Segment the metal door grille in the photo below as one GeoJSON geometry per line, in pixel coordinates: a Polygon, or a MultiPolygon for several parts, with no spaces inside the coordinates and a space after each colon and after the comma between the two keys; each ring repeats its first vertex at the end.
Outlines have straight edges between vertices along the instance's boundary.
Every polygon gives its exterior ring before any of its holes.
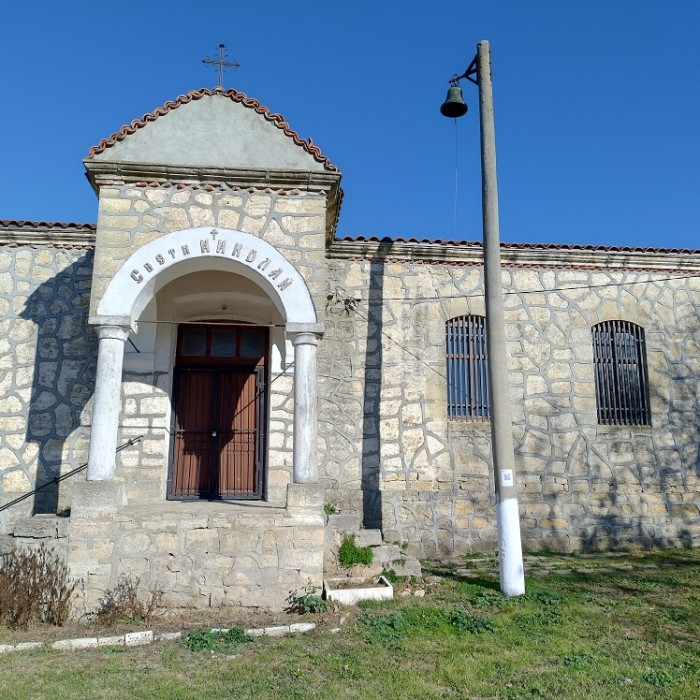
{"type": "Polygon", "coordinates": [[[487,363],[488,359],[485,316],[467,315],[448,320],[446,324],[447,392],[447,417],[472,421],[484,421],[489,419],[489,393],[487,363]]]}
{"type": "Polygon", "coordinates": [[[651,418],[649,405],[644,328],[635,324],[620,320],[604,321],[592,327],[596,395],[598,422],[602,424],[621,425],[651,425],[651,418]]]}

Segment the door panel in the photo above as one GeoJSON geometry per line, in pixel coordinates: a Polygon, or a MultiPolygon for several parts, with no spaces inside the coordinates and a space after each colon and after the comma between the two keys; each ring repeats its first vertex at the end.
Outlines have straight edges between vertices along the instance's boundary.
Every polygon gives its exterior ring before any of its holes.
{"type": "Polygon", "coordinates": [[[264,401],[263,390],[263,367],[252,367],[211,366],[203,368],[176,367],[176,430],[173,471],[170,496],[181,498],[260,498],[262,494],[262,469],[261,430],[264,401]]]}
{"type": "Polygon", "coordinates": [[[257,452],[256,447],[258,404],[256,372],[248,370],[243,372],[224,372],[219,375],[220,384],[219,409],[219,491],[222,496],[244,495],[256,492],[257,482],[257,452]]]}
{"type": "Polygon", "coordinates": [[[178,370],[176,374],[177,390],[175,453],[176,459],[172,488],[174,494],[180,496],[197,496],[210,490],[212,474],[212,453],[211,424],[212,420],[211,401],[213,375],[210,371],[178,370]]]}

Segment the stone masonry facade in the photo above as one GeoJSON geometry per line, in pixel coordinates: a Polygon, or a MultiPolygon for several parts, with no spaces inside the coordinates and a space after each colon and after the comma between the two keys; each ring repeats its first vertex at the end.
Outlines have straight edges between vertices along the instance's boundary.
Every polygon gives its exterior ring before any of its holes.
{"type": "MultiPolygon", "coordinates": [[[[698,534],[698,375],[700,371],[700,262],[691,256],[647,254],[649,268],[615,269],[614,256],[596,253],[597,267],[578,269],[542,251],[538,267],[507,259],[503,272],[512,406],[523,541],[527,549],[575,550],[627,546],[697,545],[698,534]],[[652,418],[652,426],[604,426],[597,423],[590,326],[607,319],[631,320],[645,329],[652,418]]],[[[313,497],[364,517],[366,527],[381,527],[386,541],[408,542],[409,550],[423,556],[493,549],[496,545],[489,423],[448,419],[446,411],[445,322],[465,313],[484,314],[482,270],[477,256],[416,262],[405,253],[372,250],[359,242],[337,242],[328,254],[314,255],[310,245],[324,246],[322,196],[211,190],[197,206],[188,204],[203,192],[190,188],[110,187],[101,208],[111,225],[94,256],[98,260],[126,259],[131,248],[120,233],[121,215],[132,246],[157,232],[133,221],[134,211],[168,210],[174,226],[200,224],[199,204],[212,203],[214,225],[243,223],[295,260],[308,281],[326,328],[319,349],[319,457],[324,494],[313,497]]],[[[291,480],[292,384],[289,367],[271,380],[267,509],[249,505],[227,519],[211,504],[165,503],[165,485],[169,463],[171,375],[141,368],[125,369],[120,444],[136,440],[118,455],[117,481],[127,508],[103,512],[90,506],[79,474],[1,512],[3,545],[51,539],[67,554],[92,601],[121,574],[134,573],[149,585],[165,586],[172,605],[205,605],[229,602],[262,606],[270,592],[266,581],[277,580],[276,599],[315,578],[323,555],[322,515],[306,506],[284,511],[291,480]],[[75,498],[80,507],[72,517],[51,519],[51,514],[69,515],[75,498]]],[[[2,504],[86,462],[96,345],[86,319],[93,262],[92,242],[64,246],[10,242],[0,253],[5,355],[2,379],[2,504]]]]}
{"type": "MultiPolygon", "coordinates": [[[[527,549],[577,550],[629,546],[696,546],[700,535],[699,461],[700,284],[697,255],[646,256],[633,261],[636,269],[620,269],[614,253],[599,253],[579,268],[552,250],[538,253],[539,260],[520,263],[505,249],[503,277],[515,451],[523,543],[527,549]],[[591,326],[614,318],[633,322],[645,328],[652,426],[600,426],[597,421],[591,326]]],[[[447,418],[445,321],[468,313],[484,315],[483,279],[477,256],[457,255],[454,247],[382,243],[372,245],[349,241],[335,243],[329,267],[336,297],[330,305],[323,347],[321,417],[328,498],[342,509],[363,507],[367,524],[382,528],[386,540],[408,542],[410,551],[429,556],[497,547],[489,423],[447,418]],[[414,261],[421,254],[433,261],[414,261]]]]}

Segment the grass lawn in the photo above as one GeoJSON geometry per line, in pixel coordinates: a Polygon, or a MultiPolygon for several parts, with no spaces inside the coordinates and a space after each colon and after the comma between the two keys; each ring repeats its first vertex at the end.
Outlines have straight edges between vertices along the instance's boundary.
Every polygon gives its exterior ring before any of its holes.
{"type": "Polygon", "coordinates": [[[158,644],[148,647],[65,652],[44,650],[0,655],[0,699],[160,698],[175,699],[257,698],[286,699],[404,698],[517,699],[533,698],[622,699],[700,698],[700,549],[617,556],[528,557],[527,595],[516,599],[503,599],[489,561],[465,558],[426,567],[425,597],[411,595],[338,613],[301,616],[281,615],[286,623],[306,618],[320,623],[316,632],[287,639],[258,639],[238,645],[235,650],[191,652],[183,643],[158,644]],[[341,619],[346,620],[337,633],[329,631],[341,619]]]}

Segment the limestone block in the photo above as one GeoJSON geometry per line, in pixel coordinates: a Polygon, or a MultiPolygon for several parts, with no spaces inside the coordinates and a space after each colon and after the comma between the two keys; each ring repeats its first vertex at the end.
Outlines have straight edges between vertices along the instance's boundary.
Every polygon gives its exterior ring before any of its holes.
{"type": "Polygon", "coordinates": [[[315,484],[301,484],[289,483],[287,491],[287,504],[289,509],[306,508],[319,509],[323,507],[325,493],[322,486],[315,484]]]}
{"type": "Polygon", "coordinates": [[[38,539],[57,538],[57,517],[49,515],[37,515],[30,518],[24,518],[15,522],[13,530],[14,537],[33,538],[38,539]]]}
{"type": "Polygon", "coordinates": [[[164,228],[168,231],[175,231],[189,228],[190,226],[186,211],[184,209],[177,207],[157,207],[154,212],[162,217],[164,228]]]}
{"type": "Polygon", "coordinates": [[[276,199],[274,208],[276,212],[294,214],[300,214],[304,213],[309,214],[316,213],[320,214],[325,213],[326,207],[326,201],[324,197],[309,195],[308,196],[292,198],[288,197],[276,199]]]}
{"type": "Polygon", "coordinates": [[[199,555],[203,554],[216,553],[219,551],[219,540],[217,530],[201,529],[188,531],[185,536],[185,551],[199,555]]]}
{"type": "MultiPolygon", "coordinates": [[[[262,231],[265,225],[266,219],[262,218],[256,218],[248,216],[245,216],[240,227],[241,230],[258,236],[262,231]]],[[[289,252],[284,255],[292,262],[296,262],[300,259],[301,253],[298,253],[296,260],[292,259],[295,257],[289,252]]]]}
{"type": "Polygon", "coordinates": [[[188,208],[188,210],[190,219],[193,227],[208,226],[214,226],[215,224],[214,215],[211,209],[201,207],[193,205],[188,208]]]}
{"type": "Polygon", "coordinates": [[[131,210],[132,200],[128,198],[118,198],[101,196],[99,206],[100,210],[100,214],[123,214],[131,210]]]}
{"type": "Polygon", "coordinates": [[[97,647],[112,646],[124,646],[125,641],[124,639],[124,635],[120,635],[116,636],[106,636],[97,638],[97,647]]]}
{"type": "Polygon", "coordinates": [[[265,216],[269,213],[271,206],[271,199],[270,195],[264,194],[254,194],[249,196],[244,208],[245,213],[251,216],[265,216]]]}
{"type": "Polygon", "coordinates": [[[154,634],[152,630],[146,630],[148,631],[143,631],[128,633],[124,635],[124,643],[126,647],[131,647],[151,644],[154,640],[154,634]]]}
{"type": "Polygon", "coordinates": [[[220,207],[239,207],[243,205],[243,200],[242,196],[227,193],[220,196],[217,202],[220,207]]]}
{"type": "Polygon", "coordinates": [[[4,474],[2,478],[3,490],[5,494],[10,493],[27,492],[32,489],[31,483],[27,475],[22,471],[16,469],[8,473],[4,474]]]}
{"type": "Polygon", "coordinates": [[[123,483],[109,481],[86,481],[73,484],[71,511],[71,524],[75,523],[75,519],[86,518],[93,519],[101,515],[111,517],[111,514],[120,509],[126,502],[123,483]]]}
{"type": "Polygon", "coordinates": [[[240,214],[236,211],[228,209],[222,209],[218,212],[216,225],[222,228],[237,229],[240,219],[240,214]]]}

